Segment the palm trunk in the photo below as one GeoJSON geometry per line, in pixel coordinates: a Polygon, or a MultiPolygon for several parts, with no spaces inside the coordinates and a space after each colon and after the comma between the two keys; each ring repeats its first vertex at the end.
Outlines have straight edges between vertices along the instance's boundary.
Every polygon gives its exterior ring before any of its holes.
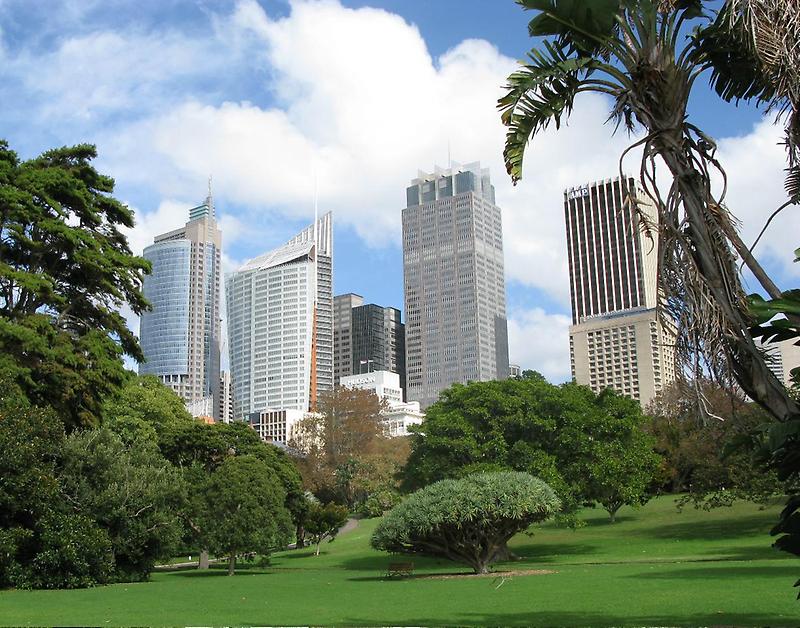
{"type": "MultiPolygon", "coordinates": [[[[740,304],[735,302],[735,295],[728,286],[725,277],[719,267],[718,255],[707,221],[708,208],[704,191],[700,181],[702,175],[686,162],[679,148],[668,147],[660,153],[677,183],[688,219],[690,231],[688,236],[694,248],[693,254],[697,269],[727,323],[725,347],[736,379],[745,392],[780,421],[784,422],[800,413],[800,408],[765,363],[748,330],[752,322],[740,304]]],[[[731,270],[730,277],[735,277],[735,267],[731,270]]]]}

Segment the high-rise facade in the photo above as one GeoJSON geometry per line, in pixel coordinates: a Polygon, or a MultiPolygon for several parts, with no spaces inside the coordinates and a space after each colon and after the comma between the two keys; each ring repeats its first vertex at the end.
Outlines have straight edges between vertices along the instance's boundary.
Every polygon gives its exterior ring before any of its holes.
{"type": "Polygon", "coordinates": [[[405,387],[405,326],[402,322],[400,309],[363,303],[363,297],[350,293],[334,297],[334,369],[335,383],[339,384],[342,377],[373,371],[387,371],[399,375],[401,387],[405,387]]]}
{"type": "Polygon", "coordinates": [[[251,414],[269,410],[314,411],[319,393],[333,388],[332,214],[328,213],[281,247],[251,260],[226,279],[226,294],[234,419],[248,419],[251,414]]]}
{"type": "Polygon", "coordinates": [[[658,247],[657,226],[658,218],[655,206],[632,178],[616,178],[566,190],[564,194],[572,316],[570,331],[570,355],[573,380],[589,386],[597,393],[608,386],[645,404],[676,377],[674,326],[659,315],[657,271],[658,247]]]}
{"type": "Polygon", "coordinates": [[[206,202],[189,210],[189,222],[183,227],[155,237],[154,244],[145,248],[143,255],[152,265],[152,273],[144,278],[143,293],[153,308],[140,317],[140,342],[146,360],[139,368],[139,373],[155,375],[186,401],[188,407],[219,408],[220,356],[220,279],[221,233],[216,223],[213,202],[210,194],[206,202]]]}
{"type": "Polygon", "coordinates": [[[405,312],[406,316],[406,367],[407,399],[420,402],[424,408],[435,402],[442,390],[457,382],[482,381],[507,378],[509,367],[501,214],[488,171],[473,163],[419,174],[407,189],[407,205],[402,214],[405,312]]]}
{"type": "Polygon", "coordinates": [[[353,344],[352,335],[352,311],[354,307],[363,305],[363,296],[352,293],[334,296],[334,323],[333,327],[334,347],[334,384],[339,385],[341,377],[348,376],[353,374],[352,364],[353,360],[352,353],[353,344]]]}

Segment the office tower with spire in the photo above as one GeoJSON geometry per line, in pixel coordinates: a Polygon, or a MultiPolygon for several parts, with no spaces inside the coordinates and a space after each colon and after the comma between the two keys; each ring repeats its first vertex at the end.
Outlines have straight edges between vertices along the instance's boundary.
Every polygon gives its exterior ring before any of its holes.
{"type": "Polygon", "coordinates": [[[433,173],[420,172],[407,189],[407,205],[402,214],[405,312],[406,316],[406,365],[407,399],[420,402],[424,408],[435,402],[442,390],[457,382],[482,381],[507,378],[509,370],[501,211],[495,203],[495,194],[487,168],[483,170],[478,162],[462,166],[455,163],[448,169],[436,168],[433,173]]]}
{"type": "Polygon", "coordinates": [[[253,421],[253,416],[273,411],[315,411],[319,394],[333,387],[332,213],[327,213],[281,247],[250,260],[226,278],[227,318],[234,419],[253,421]]]}
{"type": "Polygon", "coordinates": [[[657,231],[658,215],[653,203],[632,177],[605,180],[566,190],[564,194],[572,319],[570,330],[570,354],[573,379],[592,388],[597,393],[608,386],[645,404],[676,378],[674,326],[660,317],[657,308],[659,295],[657,277],[658,243],[657,231]]]}
{"type": "Polygon", "coordinates": [[[216,223],[214,206],[209,184],[209,195],[204,203],[189,209],[189,220],[184,227],[156,236],[153,244],[145,248],[143,255],[152,265],[152,273],[144,277],[143,293],[153,308],[140,317],[140,341],[145,361],[139,368],[140,374],[153,374],[176,392],[196,414],[214,415],[219,405],[220,359],[220,295],[221,233],[216,223]]]}

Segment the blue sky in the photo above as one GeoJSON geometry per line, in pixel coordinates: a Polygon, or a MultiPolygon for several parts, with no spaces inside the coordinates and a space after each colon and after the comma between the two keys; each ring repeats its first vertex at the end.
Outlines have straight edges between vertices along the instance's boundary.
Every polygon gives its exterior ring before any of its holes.
{"type": "MultiPolygon", "coordinates": [[[[568,378],[568,295],[561,193],[565,187],[616,175],[618,157],[631,140],[604,124],[610,105],[600,96],[582,96],[567,129],[547,133],[530,147],[523,183],[512,189],[501,162],[503,131],[494,108],[503,80],[531,45],[526,28],[529,16],[511,0],[193,0],[0,0],[0,132],[24,158],[56,145],[90,142],[98,144],[100,169],[117,179],[117,195],[137,211],[137,226],[129,237],[138,252],[158,233],[183,224],[187,208],[204,198],[208,174],[213,176],[216,205],[221,216],[227,270],[279,244],[312,220],[314,178],[319,181],[320,209],[335,211],[335,291],[361,293],[368,301],[402,307],[402,257],[400,247],[400,215],[409,179],[447,161],[449,144],[454,161],[478,161],[491,169],[503,215],[512,360],[558,381],[568,378]]],[[[719,140],[720,155],[732,180],[728,203],[742,221],[745,239],[751,241],[766,216],[783,201],[781,131],[752,108],[725,105],[703,85],[693,96],[690,114],[695,123],[719,140]]],[[[781,217],[758,251],[787,287],[797,285],[798,272],[789,262],[800,228],[797,212],[781,217]]]]}

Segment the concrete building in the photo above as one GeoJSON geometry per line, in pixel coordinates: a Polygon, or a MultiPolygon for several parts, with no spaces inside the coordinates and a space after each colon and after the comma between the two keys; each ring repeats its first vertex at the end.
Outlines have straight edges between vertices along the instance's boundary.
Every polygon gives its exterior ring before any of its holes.
{"type": "Polygon", "coordinates": [[[481,169],[478,163],[444,169],[436,168],[433,173],[420,172],[407,189],[407,207],[402,211],[405,309],[406,315],[406,398],[419,401],[424,408],[435,402],[442,390],[457,382],[482,381],[507,378],[509,370],[501,211],[495,203],[495,196],[488,169],[481,169]]]}
{"type": "Polygon", "coordinates": [[[228,324],[228,339],[235,419],[246,420],[254,413],[277,410],[314,411],[319,393],[333,388],[332,234],[332,215],[328,213],[281,247],[251,260],[227,278],[226,289],[228,324]]]}
{"type": "Polygon", "coordinates": [[[248,422],[263,441],[278,445],[286,445],[291,441],[294,435],[294,427],[308,414],[299,410],[289,409],[269,410],[251,413],[248,417],[248,422]]]}
{"type": "Polygon", "coordinates": [[[419,402],[403,402],[403,391],[400,384],[400,376],[396,373],[385,371],[375,371],[371,372],[342,377],[341,386],[349,388],[355,388],[373,391],[378,397],[386,402],[386,408],[382,413],[385,434],[392,437],[409,435],[409,426],[420,424],[425,416],[421,410],[419,402]]]}
{"type": "Polygon", "coordinates": [[[233,400],[232,379],[229,371],[225,371],[221,373],[220,382],[220,392],[219,396],[220,402],[220,406],[218,412],[218,417],[221,422],[226,423],[232,422],[234,410],[233,400]]]}
{"type": "Polygon", "coordinates": [[[509,364],[509,378],[519,378],[522,374],[522,370],[520,366],[516,364],[509,364]]]}
{"type": "Polygon", "coordinates": [[[363,305],[363,297],[353,293],[334,296],[333,304],[334,318],[333,330],[334,346],[334,385],[339,385],[341,377],[353,374],[352,339],[352,308],[363,305]]]}
{"type": "Polygon", "coordinates": [[[800,367],[800,345],[795,344],[796,340],[787,340],[776,343],[768,343],[762,345],[770,359],[768,363],[770,369],[783,384],[788,387],[792,385],[791,374],[792,370],[800,367]]]}
{"type": "Polygon", "coordinates": [[[212,198],[210,194],[204,203],[189,210],[189,220],[184,227],[156,236],[153,244],[145,248],[143,256],[152,263],[152,273],[144,277],[143,294],[152,305],[152,310],[142,314],[140,321],[140,342],[146,361],[139,366],[139,374],[153,374],[183,398],[192,412],[200,408],[209,416],[218,406],[220,371],[220,281],[221,233],[216,223],[212,198]]]}
{"type": "Polygon", "coordinates": [[[654,230],[652,239],[647,233],[657,225],[657,211],[633,178],[616,178],[566,190],[564,194],[572,316],[570,331],[570,356],[573,379],[597,392],[610,387],[639,401],[644,406],[665,386],[676,378],[674,326],[661,320],[657,310],[658,298],[657,268],[658,241],[654,230]]]}
{"type": "Polygon", "coordinates": [[[401,312],[396,308],[363,303],[363,297],[351,293],[334,297],[334,382],[339,385],[341,377],[372,371],[390,371],[399,375],[402,388],[405,384],[405,326],[401,320],[401,312]]]}

